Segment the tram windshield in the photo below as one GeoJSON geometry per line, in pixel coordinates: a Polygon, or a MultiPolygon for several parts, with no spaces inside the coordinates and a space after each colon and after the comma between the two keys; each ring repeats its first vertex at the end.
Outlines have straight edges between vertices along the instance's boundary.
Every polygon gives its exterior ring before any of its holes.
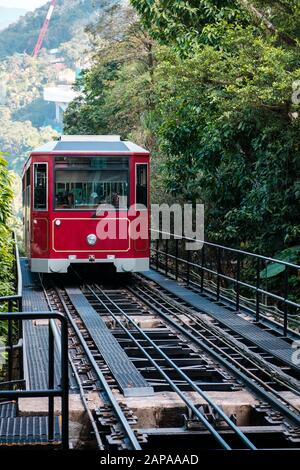
{"type": "Polygon", "coordinates": [[[127,157],[66,157],[64,156],[55,158],[55,205],[56,209],[68,210],[92,210],[97,208],[101,204],[112,206],[116,209],[128,209],[129,183],[129,161],[127,157]]]}

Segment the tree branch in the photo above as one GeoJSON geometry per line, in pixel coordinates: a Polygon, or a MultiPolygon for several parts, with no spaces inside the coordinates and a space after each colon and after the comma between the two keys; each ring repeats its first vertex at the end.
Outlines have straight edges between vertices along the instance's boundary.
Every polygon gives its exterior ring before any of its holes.
{"type": "Polygon", "coordinates": [[[266,16],[262,13],[253,5],[247,0],[237,0],[237,2],[243,6],[247,11],[251,13],[252,16],[263,23],[271,33],[276,34],[277,34],[284,43],[291,46],[295,46],[298,44],[296,40],[285,33],[277,30],[277,29],[273,23],[266,18],[266,16]]]}

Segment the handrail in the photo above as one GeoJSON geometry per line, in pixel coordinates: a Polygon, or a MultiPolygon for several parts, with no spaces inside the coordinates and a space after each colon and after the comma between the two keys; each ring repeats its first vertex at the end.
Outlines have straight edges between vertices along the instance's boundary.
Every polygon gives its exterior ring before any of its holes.
{"type": "Polygon", "coordinates": [[[290,317],[289,309],[293,309],[297,312],[300,308],[300,303],[290,299],[289,284],[290,270],[297,270],[300,274],[300,266],[295,264],[249,252],[228,247],[219,244],[191,238],[168,232],[152,229],[158,235],[151,241],[156,242],[151,248],[151,252],[156,254],[152,264],[158,270],[162,270],[167,275],[172,270],[177,281],[180,276],[188,285],[193,284],[194,288],[199,288],[202,294],[206,290],[204,284],[208,276],[216,278],[216,300],[220,301],[222,296],[222,282],[229,282],[235,285],[235,309],[237,313],[243,305],[241,289],[246,289],[253,292],[255,301],[255,310],[248,312],[254,314],[257,322],[265,318],[261,311],[261,306],[264,298],[268,298],[273,302],[278,302],[282,311],[283,336],[293,333],[288,324],[291,320],[291,325],[300,327],[300,320],[297,324],[296,318],[290,317]],[[282,272],[283,276],[282,285],[276,287],[275,292],[262,285],[261,270],[270,262],[285,266],[282,272]],[[201,250],[194,249],[186,250],[186,256],[183,257],[179,251],[179,242],[187,242],[185,241],[201,244],[201,250]],[[222,265],[223,255],[229,252],[236,268],[228,272],[222,265]],[[245,265],[241,263],[248,260],[247,268],[254,270],[250,280],[242,277],[245,265]],[[200,284],[195,283],[191,277],[199,270],[200,284]],[[194,257],[199,251],[199,263],[194,257]],[[170,250],[171,241],[174,245],[174,251],[170,250]],[[207,259],[208,247],[216,250],[209,250],[209,259],[207,259]],[[169,260],[173,261],[170,267],[169,260]]]}
{"type": "MultiPolygon", "coordinates": [[[[0,304],[4,303],[8,303],[7,310],[13,312],[15,309],[20,312],[22,311],[22,292],[23,286],[19,252],[16,233],[17,232],[13,231],[12,236],[14,243],[14,254],[15,258],[14,262],[15,276],[15,294],[0,297],[0,304]]],[[[8,354],[8,382],[12,383],[13,369],[13,351],[15,348],[13,335],[13,321],[10,317],[8,320],[8,344],[7,348],[8,354]]],[[[22,321],[19,322],[18,337],[20,338],[22,335],[22,321]]]]}
{"type": "Polygon", "coordinates": [[[23,282],[21,268],[19,251],[19,247],[18,246],[16,232],[12,232],[14,233],[15,249],[16,264],[17,284],[17,296],[21,298],[22,298],[23,282]]]}
{"type": "Polygon", "coordinates": [[[192,242],[206,245],[222,249],[239,254],[243,254],[249,256],[276,263],[281,264],[296,269],[300,270],[300,265],[298,265],[280,260],[275,258],[268,257],[250,252],[229,247],[223,245],[217,244],[203,240],[194,239],[189,237],[181,236],[177,234],[166,232],[159,230],[150,228],[150,230],[157,233],[170,236],[175,240],[183,240],[192,242]]]}
{"type": "Polygon", "coordinates": [[[18,312],[0,313],[0,320],[20,321],[33,320],[49,320],[49,345],[48,343],[49,353],[48,382],[49,386],[48,389],[34,390],[0,390],[0,398],[16,399],[21,398],[47,397],[49,401],[48,410],[48,438],[51,443],[54,437],[54,397],[61,397],[62,435],[62,445],[63,449],[68,449],[69,445],[69,432],[68,428],[69,412],[69,390],[68,367],[68,323],[66,317],[60,313],[49,311],[47,312],[18,312]],[[54,381],[55,347],[54,349],[54,336],[51,324],[51,320],[59,321],[61,326],[60,333],[60,339],[61,349],[60,360],[61,380],[60,385],[55,388],[54,381]]]}
{"type": "MultiPolygon", "coordinates": [[[[281,301],[287,304],[296,308],[300,308],[300,304],[297,303],[284,298],[284,297],[275,294],[260,288],[255,289],[258,293],[266,295],[275,300],[281,301]]],[[[190,262],[183,258],[176,257],[168,252],[168,257],[171,258],[176,259],[180,262],[185,264],[189,264],[190,267],[198,268],[200,265],[196,263],[190,262]]],[[[231,277],[221,273],[218,273],[219,278],[230,281],[235,280],[231,277]]],[[[250,289],[254,287],[250,284],[239,280],[239,285],[250,289]]],[[[201,266],[201,269],[208,273],[213,274],[218,274],[214,270],[201,266]]],[[[158,250],[157,252],[162,255],[165,255],[165,252],[158,250]]]]}
{"type": "MultiPolygon", "coordinates": [[[[22,274],[19,251],[16,232],[12,231],[12,237],[14,241],[14,252],[15,258],[14,262],[15,276],[15,289],[17,293],[0,297],[0,304],[8,303],[8,306],[7,310],[11,312],[15,310],[15,309],[19,312],[21,312],[23,308],[22,303],[22,297],[23,285],[22,274]]],[[[13,335],[13,323],[9,317],[8,322],[7,342],[8,360],[8,381],[12,383],[13,369],[13,352],[15,348],[13,335]]],[[[18,333],[19,339],[22,335],[22,323],[20,320],[19,325],[19,331],[18,333]]]]}

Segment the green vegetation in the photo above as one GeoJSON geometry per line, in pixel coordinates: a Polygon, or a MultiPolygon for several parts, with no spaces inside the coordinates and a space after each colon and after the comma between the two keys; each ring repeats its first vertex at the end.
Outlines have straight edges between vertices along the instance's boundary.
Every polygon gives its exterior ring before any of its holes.
{"type": "MultiPolygon", "coordinates": [[[[115,4],[115,0],[105,0],[97,2],[93,0],[58,0],[56,9],[53,17],[41,51],[37,59],[32,58],[32,52],[45,18],[49,3],[33,12],[29,12],[13,25],[0,32],[0,148],[7,163],[7,169],[12,171],[14,199],[12,209],[14,220],[14,227],[17,232],[20,248],[23,254],[22,240],[21,177],[23,166],[32,149],[41,145],[57,136],[56,130],[59,126],[55,119],[55,103],[48,103],[43,100],[43,88],[65,84],[72,76],[72,72],[85,65],[88,58],[86,51],[88,44],[88,36],[84,31],[85,25],[94,19],[98,12],[115,4]],[[48,48],[58,48],[57,54],[50,54],[48,48]]],[[[2,225],[0,237],[0,264],[5,280],[6,270],[10,262],[8,258],[10,251],[6,226],[2,225]]],[[[8,284],[1,290],[6,291],[11,283],[7,276],[8,284]]]]}
{"type": "Polygon", "coordinates": [[[14,170],[17,174],[21,174],[23,166],[31,150],[44,142],[52,139],[56,134],[54,130],[50,127],[40,129],[33,127],[33,126],[30,120],[24,121],[13,121],[10,117],[6,110],[2,112],[0,107],[0,124],[2,131],[1,130],[0,143],[1,147],[5,153],[9,168],[14,170]]]}
{"type": "MultiPolygon", "coordinates": [[[[13,250],[13,244],[11,231],[9,228],[9,221],[11,214],[13,196],[12,185],[12,177],[11,172],[8,171],[7,167],[7,163],[2,154],[0,152],[0,297],[3,296],[13,294],[13,265],[14,261],[13,250]]],[[[0,322],[0,343],[5,340],[7,333],[7,322],[0,322]]],[[[0,306],[0,311],[7,310],[7,306],[3,303],[0,306]]],[[[2,374],[1,365],[1,360],[0,363],[0,379],[2,374]]]]}
{"type": "MultiPolygon", "coordinates": [[[[41,99],[43,92],[43,87],[49,83],[54,83],[56,75],[54,70],[49,62],[49,58],[46,54],[42,54],[40,58],[36,60],[29,56],[16,54],[0,62],[0,77],[2,88],[2,94],[0,106],[0,147],[5,154],[9,168],[17,174],[21,174],[24,162],[28,156],[31,149],[43,143],[51,138],[55,133],[49,125],[53,122],[46,102],[41,99]]],[[[52,116],[54,112],[52,104],[52,116]]]]}
{"type": "MultiPolygon", "coordinates": [[[[51,116],[54,112],[54,106],[50,106],[42,100],[43,87],[47,84],[55,83],[55,72],[49,63],[49,57],[43,53],[36,62],[31,56],[16,54],[0,62],[0,148],[4,154],[8,169],[13,171],[13,190],[14,194],[13,213],[15,220],[14,226],[17,231],[18,241],[22,239],[21,183],[21,177],[23,166],[31,150],[56,136],[56,132],[49,124],[53,123],[51,116]]],[[[6,238],[3,234],[1,238],[1,246],[0,261],[6,259],[5,250],[10,248],[6,245],[6,238]]]]}
{"type": "Polygon", "coordinates": [[[61,83],[60,72],[63,64],[73,70],[82,65],[87,58],[84,53],[88,44],[87,35],[84,31],[84,26],[94,18],[97,12],[114,4],[115,0],[104,0],[96,3],[92,0],[58,0],[56,8],[41,52],[38,59],[33,59],[32,52],[48,8],[47,4],[33,12],[29,12],[16,23],[0,33],[0,88],[0,146],[8,161],[8,167],[18,175],[22,172],[23,165],[31,150],[56,136],[55,107],[53,103],[48,103],[43,100],[43,89],[61,83]],[[47,49],[57,47],[59,51],[56,57],[50,54],[47,49]],[[57,67],[53,62],[57,60],[61,62],[57,67]]]}
{"type": "MultiPolygon", "coordinates": [[[[53,108],[42,100],[43,87],[57,84],[58,74],[46,49],[58,47],[65,64],[73,69],[81,62],[93,64],[83,74],[76,86],[84,93],[70,105],[65,116],[65,132],[87,134],[118,133],[150,149],[152,153],[153,202],[171,201],[204,203],[206,210],[206,237],[210,240],[255,251],[289,261],[299,262],[300,207],[299,106],[292,101],[293,86],[300,78],[299,40],[300,0],[179,0],[131,0],[132,7],[118,5],[118,1],[60,0],[44,44],[45,48],[36,62],[30,55],[47,10],[47,5],[21,19],[17,24],[0,33],[0,85],[6,93],[0,95],[0,147],[5,153],[9,168],[19,175],[29,150],[54,137],[53,108]],[[88,36],[83,31],[84,25],[104,9],[106,15],[99,15],[97,24],[88,26],[88,36]]],[[[261,278],[280,275],[280,268],[275,264],[261,278]]],[[[16,189],[18,202],[16,213],[20,208],[20,190],[16,189]]],[[[19,188],[19,176],[13,186],[19,188]]]]}
{"type": "Polygon", "coordinates": [[[206,237],[210,240],[271,255],[277,254],[285,260],[286,249],[299,246],[300,224],[300,204],[299,106],[292,101],[293,85],[300,77],[299,42],[300,0],[262,1],[228,0],[159,1],[131,0],[132,4],[141,17],[134,21],[132,12],[127,10],[128,29],[124,31],[124,20],[118,25],[109,17],[91,31],[94,48],[94,64],[77,85],[84,90],[84,95],[71,104],[65,116],[65,129],[67,133],[118,133],[149,147],[153,154],[154,202],[170,199],[205,203],[206,212],[206,237]],[[109,38],[103,33],[111,22],[116,26],[109,38]]]}
{"type": "MultiPolygon", "coordinates": [[[[94,2],[94,0],[58,0],[43,47],[49,49],[58,47],[63,43],[72,39],[78,30],[84,25],[88,24],[95,14],[95,8],[99,9],[107,4],[114,3],[105,0],[94,2]]],[[[26,53],[31,55],[35,45],[41,28],[45,19],[49,7],[48,3],[32,12],[29,12],[16,23],[10,26],[0,33],[0,58],[4,58],[15,53],[26,53]]]]}
{"type": "Polygon", "coordinates": [[[8,170],[6,161],[3,157],[3,154],[0,154],[0,296],[7,295],[12,292],[12,287],[13,275],[12,268],[14,259],[13,252],[13,244],[11,235],[11,231],[9,228],[9,219],[11,215],[11,209],[13,197],[12,184],[12,175],[8,170]]]}

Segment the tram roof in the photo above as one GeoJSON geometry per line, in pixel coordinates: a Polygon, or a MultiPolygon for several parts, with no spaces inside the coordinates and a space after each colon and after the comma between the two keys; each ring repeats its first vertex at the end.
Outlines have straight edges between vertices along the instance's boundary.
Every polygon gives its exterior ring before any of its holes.
{"type": "Polygon", "coordinates": [[[137,153],[150,154],[147,150],[129,141],[121,141],[120,136],[94,136],[90,135],[86,136],[62,136],[59,140],[51,141],[32,151],[33,154],[38,153],[77,153],[116,153],[120,154],[137,153]]]}

